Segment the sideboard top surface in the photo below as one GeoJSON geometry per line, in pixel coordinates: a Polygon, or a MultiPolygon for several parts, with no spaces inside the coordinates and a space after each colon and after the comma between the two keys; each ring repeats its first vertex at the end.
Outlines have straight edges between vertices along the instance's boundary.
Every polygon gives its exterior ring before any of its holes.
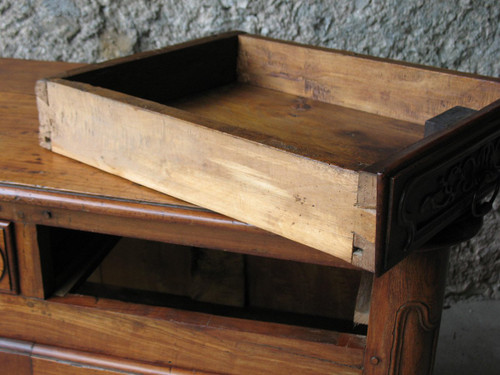
{"type": "Polygon", "coordinates": [[[0,59],[0,119],[0,141],[2,152],[0,160],[0,183],[17,185],[29,188],[41,189],[100,197],[164,205],[172,205],[192,208],[196,206],[155,191],[118,177],[104,173],[94,168],[71,159],[54,154],[39,146],[38,135],[39,124],[34,87],[37,79],[81,66],[82,64],[5,59],[0,59]]]}

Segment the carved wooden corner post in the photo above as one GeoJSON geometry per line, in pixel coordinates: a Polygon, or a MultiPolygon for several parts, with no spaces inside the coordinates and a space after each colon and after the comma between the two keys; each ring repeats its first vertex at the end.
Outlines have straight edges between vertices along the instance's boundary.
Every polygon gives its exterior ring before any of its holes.
{"type": "Polygon", "coordinates": [[[425,375],[432,374],[435,353],[439,331],[450,246],[468,240],[478,232],[482,224],[482,217],[492,208],[492,204],[500,189],[500,113],[497,104],[482,113],[459,107],[454,108],[426,122],[426,133],[429,151],[423,154],[409,153],[406,161],[384,171],[383,179],[382,201],[391,202],[382,217],[386,224],[378,235],[381,257],[379,269],[383,275],[374,278],[364,368],[366,375],[425,375]],[[431,135],[435,132],[445,130],[452,124],[460,124],[447,130],[448,139],[431,135]]]}
{"type": "Polygon", "coordinates": [[[412,254],[380,277],[374,277],[371,302],[372,309],[370,313],[367,343],[364,362],[365,375],[428,375],[432,374],[441,318],[450,247],[471,238],[476,235],[482,225],[482,217],[475,217],[471,215],[455,222],[430,241],[426,246],[412,254]]]}
{"type": "Polygon", "coordinates": [[[415,252],[383,275],[374,279],[368,334],[367,348],[365,354],[365,374],[373,375],[380,374],[389,375],[397,374],[420,375],[432,373],[435,352],[439,330],[449,252],[448,247],[434,250],[415,252]]]}

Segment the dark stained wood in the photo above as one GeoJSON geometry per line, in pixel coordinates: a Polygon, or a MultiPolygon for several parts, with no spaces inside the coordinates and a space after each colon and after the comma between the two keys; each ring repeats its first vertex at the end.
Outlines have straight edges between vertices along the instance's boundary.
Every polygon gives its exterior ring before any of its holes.
{"type": "Polygon", "coordinates": [[[17,258],[13,240],[13,225],[12,223],[0,220],[0,293],[12,293],[14,294],[18,292],[18,279],[17,258]]]}
{"type": "Polygon", "coordinates": [[[376,270],[380,273],[395,265],[410,252],[422,247],[442,230],[451,225],[454,221],[472,216],[481,217],[491,210],[493,202],[500,187],[500,100],[458,122],[448,129],[429,136],[406,149],[394,155],[387,161],[367,168],[379,175],[379,189],[377,209],[379,215],[376,248],[380,258],[376,270]]]}
{"type": "Polygon", "coordinates": [[[195,374],[208,375],[208,373],[190,371],[168,366],[159,366],[138,361],[134,361],[91,353],[66,349],[54,346],[43,345],[24,341],[0,338],[0,361],[2,374],[9,375],[79,375],[110,375],[128,373],[151,375],[175,374],[182,375],[195,374]]]}
{"type": "Polygon", "coordinates": [[[469,108],[462,107],[460,106],[456,106],[446,111],[439,115],[427,120],[425,123],[425,128],[424,137],[426,137],[437,132],[445,130],[457,124],[461,120],[475,113],[476,111],[469,108]]]}
{"type": "MultiPolygon", "coordinates": [[[[21,216],[30,218],[33,223],[66,228],[91,231],[121,236],[153,240],[189,246],[204,247],[255,255],[354,269],[358,269],[349,263],[314,249],[245,224],[230,221],[214,215],[212,219],[201,214],[196,217],[196,212],[168,210],[161,211],[161,207],[152,206],[153,210],[135,210],[128,204],[128,210],[119,205],[115,206],[113,201],[94,201],[95,206],[90,198],[83,200],[78,199],[74,200],[65,195],[52,194],[46,193],[39,202],[37,194],[31,193],[33,207],[23,200],[23,191],[14,189],[9,192],[3,187],[4,198],[13,193],[8,202],[0,203],[5,218],[17,219],[21,216]],[[80,211],[79,207],[85,207],[85,211],[80,211]],[[142,225],[146,220],[149,225],[142,225]],[[16,195],[18,199],[13,201],[16,195]],[[50,211],[50,217],[46,216],[50,211]]],[[[35,231],[35,245],[38,250],[35,231]]],[[[36,269],[29,275],[36,275],[36,269]]],[[[42,285],[35,282],[34,285],[42,285]]]]}
{"type": "Polygon", "coordinates": [[[4,339],[0,337],[0,370],[2,374],[9,375],[32,375],[32,367],[30,355],[33,344],[21,341],[4,339]]]}
{"type": "Polygon", "coordinates": [[[168,374],[177,375],[188,375],[193,374],[209,375],[209,373],[197,371],[175,368],[170,365],[166,366],[162,366],[121,358],[117,358],[91,353],[66,349],[45,345],[35,344],[32,351],[33,375],[64,375],[68,374],[75,375],[103,375],[124,374],[164,375],[168,374]]]}
{"type": "Polygon", "coordinates": [[[177,367],[212,372],[241,374],[256,373],[287,373],[298,371],[304,374],[330,373],[347,374],[361,374],[361,365],[363,354],[364,338],[359,336],[276,324],[217,317],[211,315],[104,300],[97,300],[91,297],[54,298],[46,301],[4,295],[0,297],[0,331],[3,335],[41,344],[57,346],[62,344],[70,349],[95,353],[177,367]],[[130,344],[133,337],[134,345],[130,344]]]}
{"type": "Polygon", "coordinates": [[[247,302],[249,306],[310,315],[318,317],[318,320],[326,317],[344,320],[349,323],[353,319],[356,296],[361,276],[359,271],[337,269],[316,265],[294,262],[285,262],[273,259],[258,257],[246,257],[246,266],[248,278],[247,283],[247,302]]]}
{"type": "Polygon", "coordinates": [[[5,374],[28,375],[32,375],[31,358],[27,356],[0,351],[0,359],[1,371],[5,374]]]}
{"type": "Polygon", "coordinates": [[[239,35],[240,48],[238,64],[240,80],[255,85],[284,92],[402,120],[418,123],[423,126],[425,121],[454,106],[462,106],[474,109],[480,109],[494,101],[500,99],[500,79],[481,76],[369,56],[365,56],[350,52],[301,45],[296,43],[278,41],[263,37],[248,35],[239,35]]]}
{"type": "Polygon", "coordinates": [[[156,53],[143,55],[141,59],[134,56],[133,58],[119,61],[107,66],[99,66],[96,70],[69,76],[67,79],[109,89],[160,103],[229,83],[236,80],[236,65],[238,50],[238,39],[236,34],[229,33],[223,35],[164,49],[156,53]]]}

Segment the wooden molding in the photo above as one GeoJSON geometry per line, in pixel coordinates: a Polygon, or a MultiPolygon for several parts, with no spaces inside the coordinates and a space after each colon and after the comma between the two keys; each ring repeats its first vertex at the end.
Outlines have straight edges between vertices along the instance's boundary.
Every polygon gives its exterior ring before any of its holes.
{"type": "Polygon", "coordinates": [[[463,217],[471,216],[483,216],[490,210],[500,185],[500,100],[458,123],[452,128],[424,139],[404,152],[394,156],[394,164],[380,167],[379,178],[382,191],[379,195],[378,211],[380,215],[377,230],[377,251],[381,256],[377,269],[381,273],[392,267],[413,251],[420,248],[441,231],[463,217]],[[491,196],[484,201],[492,192],[491,196]]]}
{"type": "Polygon", "coordinates": [[[419,374],[424,375],[432,375],[434,356],[419,356],[415,351],[415,342],[418,342],[420,347],[416,350],[435,352],[438,336],[439,320],[432,320],[430,315],[429,308],[425,303],[418,301],[409,301],[400,307],[396,314],[394,326],[394,331],[389,370],[388,375],[403,375],[418,368],[419,374]]]}

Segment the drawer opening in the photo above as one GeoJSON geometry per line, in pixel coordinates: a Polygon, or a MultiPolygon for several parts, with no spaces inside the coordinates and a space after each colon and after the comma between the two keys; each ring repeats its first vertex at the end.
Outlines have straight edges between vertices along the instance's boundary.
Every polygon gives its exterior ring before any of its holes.
{"type": "Polygon", "coordinates": [[[40,249],[51,266],[44,269],[44,280],[50,280],[52,295],[63,296],[67,294],[91,296],[133,303],[260,321],[285,324],[366,335],[366,325],[353,323],[356,301],[361,278],[361,271],[226,252],[219,250],[192,247],[125,237],[120,237],[65,229],[39,226],[40,249]],[[47,272],[53,272],[47,277],[47,272]]]}

